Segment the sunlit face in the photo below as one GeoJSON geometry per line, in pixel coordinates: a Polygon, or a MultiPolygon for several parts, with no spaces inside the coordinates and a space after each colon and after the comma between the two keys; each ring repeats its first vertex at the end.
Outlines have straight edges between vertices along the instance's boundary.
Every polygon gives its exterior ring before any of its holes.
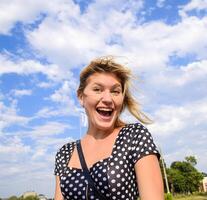
{"type": "Polygon", "coordinates": [[[83,92],[79,97],[80,102],[84,107],[86,111],[88,118],[89,124],[89,128],[93,128],[102,130],[106,130],[113,129],[118,116],[119,116],[121,110],[123,105],[123,100],[124,98],[122,89],[120,81],[114,74],[110,73],[94,73],[88,78],[86,87],[85,88],[83,92]]]}

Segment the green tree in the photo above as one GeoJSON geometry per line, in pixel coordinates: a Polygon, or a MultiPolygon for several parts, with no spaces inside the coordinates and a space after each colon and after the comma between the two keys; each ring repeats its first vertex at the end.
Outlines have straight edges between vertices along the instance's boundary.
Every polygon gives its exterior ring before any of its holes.
{"type": "Polygon", "coordinates": [[[38,196],[34,196],[33,195],[29,196],[27,196],[27,197],[23,199],[25,200],[39,200],[38,196]]]}
{"type": "Polygon", "coordinates": [[[16,196],[11,196],[7,199],[10,200],[18,200],[18,197],[16,196]]]}
{"type": "Polygon", "coordinates": [[[183,176],[181,172],[180,171],[176,169],[171,168],[167,170],[168,178],[171,190],[172,193],[176,192],[177,193],[185,193],[186,189],[185,181],[183,176]]]}
{"type": "Polygon", "coordinates": [[[207,177],[207,173],[203,172],[202,173],[203,177],[207,177]]]}
{"type": "Polygon", "coordinates": [[[24,199],[23,196],[21,196],[17,199],[19,200],[23,200],[24,199]]]}
{"type": "Polygon", "coordinates": [[[193,166],[195,166],[197,163],[197,161],[195,157],[193,156],[188,156],[184,158],[186,159],[185,160],[193,166]]]}
{"type": "Polygon", "coordinates": [[[200,183],[203,177],[201,173],[194,167],[194,163],[197,163],[196,158],[195,160],[191,159],[193,160],[190,159],[190,161],[176,161],[172,163],[170,169],[168,169],[169,183],[170,181],[171,187],[172,189],[173,187],[174,192],[183,193],[191,193],[197,191],[198,191],[200,183]],[[192,161],[194,162],[189,162],[192,161]]]}

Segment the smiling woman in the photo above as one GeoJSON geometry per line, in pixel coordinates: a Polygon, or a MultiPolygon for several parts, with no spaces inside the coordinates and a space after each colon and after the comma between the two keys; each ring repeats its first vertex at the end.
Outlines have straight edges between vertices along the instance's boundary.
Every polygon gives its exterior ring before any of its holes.
{"type": "Polygon", "coordinates": [[[66,199],[95,199],[99,200],[106,199],[116,199],[135,200],[140,196],[142,200],[161,200],[164,198],[163,193],[163,185],[158,160],[159,154],[150,133],[141,123],[149,123],[150,121],[140,110],[138,105],[129,92],[129,87],[130,71],[123,66],[117,63],[110,56],[93,60],[80,74],[80,84],[77,93],[80,103],[85,109],[88,119],[88,130],[84,137],[80,140],[66,144],[57,152],[55,169],[56,183],[55,200],[66,199]],[[119,116],[126,107],[140,122],[131,124],[127,124],[120,120],[119,116]]]}

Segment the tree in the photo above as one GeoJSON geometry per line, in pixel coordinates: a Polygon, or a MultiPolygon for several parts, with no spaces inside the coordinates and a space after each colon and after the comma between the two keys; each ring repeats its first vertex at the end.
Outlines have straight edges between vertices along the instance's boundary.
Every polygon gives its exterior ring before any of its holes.
{"type": "Polygon", "coordinates": [[[25,200],[39,200],[38,196],[34,196],[33,195],[29,196],[27,196],[27,197],[23,199],[25,200]]]}
{"type": "Polygon", "coordinates": [[[185,193],[186,190],[184,177],[183,176],[181,172],[180,174],[180,171],[176,169],[171,168],[167,170],[169,183],[170,184],[171,192],[174,193],[174,192],[179,193],[185,193]]]}
{"type": "Polygon", "coordinates": [[[197,161],[195,157],[193,156],[187,156],[186,155],[185,160],[193,166],[195,166],[197,163],[197,161]]]}
{"type": "Polygon", "coordinates": [[[9,200],[18,200],[18,197],[16,196],[12,196],[7,199],[9,200]]]}
{"type": "Polygon", "coordinates": [[[207,177],[207,173],[203,172],[202,173],[203,177],[207,177]]]}
{"type": "Polygon", "coordinates": [[[176,161],[172,163],[170,169],[168,169],[168,171],[169,181],[171,185],[171,189],[173,188],[174,191],[180,193],[191,193],[197,191],[198,191],[200,183],[203,177],[201,173],[197,171],[197,170],[194,166],[197,162],[195,158],[196,157],[190,156],[188,157],[186,157],[188,161],[176,161]]]}

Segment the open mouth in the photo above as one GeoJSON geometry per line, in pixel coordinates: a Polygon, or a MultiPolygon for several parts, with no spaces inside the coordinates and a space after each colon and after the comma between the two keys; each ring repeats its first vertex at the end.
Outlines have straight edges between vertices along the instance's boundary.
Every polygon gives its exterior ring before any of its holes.
{"type": "Polygon", "coordinates": [[[96,111],[101,115],[105,117],[108,117],[112,115],[113,111],[113,109],[111,108],[97,108],[96,111]]]}

